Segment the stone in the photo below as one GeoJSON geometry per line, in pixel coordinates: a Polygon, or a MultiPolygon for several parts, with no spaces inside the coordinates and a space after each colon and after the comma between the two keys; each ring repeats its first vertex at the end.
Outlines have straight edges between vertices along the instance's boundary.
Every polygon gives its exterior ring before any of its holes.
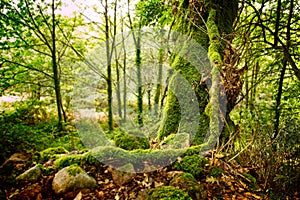
{"type": "Polygon", "coordinates": [[[114,183],[115,183],[120,186],[121,186],[126,183],[127,183],[135,177],[136,175],[134,168],[132,164],[129,163],[116,169],[109,167],[108,171],[109,170],[111,172],[114,183]]]}
{"type": "Polygon", "coordinates": [[[18,153],[14,153],[14,154],[10,156],[10,158],[5,161],[2,165],[1,167],[3,167],[9,164],[9,163],[16,164],[21,163],[25,163],[30,160],[31,160],[31,154],[18,153]]]}
{"type": "Polygon", "coordinates": [[[56,194],[63,194],[72,191],[80,189],[92,189],[96,187],[97,185],[96,180],[92,177],[87,174],[84,170],[77,165],[74,165],[63,168],[60,171],[56,173],[52,183],[52,188],[56,194]]]}
{"type": "Polygon", "coordinates": [[[42,174],[41,168],[37,165],[29,169],[23,173],[19,175],[16,179],[18,181],[27,181],[34,182],[38,181],[42,174]]]}

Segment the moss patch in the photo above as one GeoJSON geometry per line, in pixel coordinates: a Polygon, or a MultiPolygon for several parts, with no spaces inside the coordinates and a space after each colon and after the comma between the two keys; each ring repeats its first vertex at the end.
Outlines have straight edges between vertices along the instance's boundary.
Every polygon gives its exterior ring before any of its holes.
{"type": "Polygon", "coordinates": [[[76,175],[81,173],[85,173],[85,171],[79,166],[75,164],[74,164],[70,166],[69,165],[68,172],[69,174],[73,176],[77,176],[76,175]]]}
{"type": "Polygon", "coordinates": [[[208,161],[205,158],[201,157],[198,155],[194,155],[190,156],[185,156],[180,162],[178,161],[175,163],[174,168],[177,170],[182,170],[191,174],[196,178],[198,179],[199,177],[200,179],[203,174],[204,168],[207,163],[208,165],[208,161]]]}
{"type": "Polygon", "coordinates": [[[120,131],[114,138],[115,144],[116,146],[126,150],[141,149],[147,149],[150,147],[149,140],[149,139],[144,136],[140,131],[131,131],[127,133],[123,132],[120,131]]]}
{"type": "Polygon", "coordinates": [[[210,171],[209,174],[211,176],[215,178],[217,178],[221,177],[223,173],[223,169],[219,167],[213,166],[210,171]]]}
{"type": "Polygon", "coordinates": [[[88,153],[80,154],[66,155],[61,157],[56,160],[55,160],[54,164],[60,169],[75,164],[82,166],[87,165],[99,165],[99,161],[89,152],[88,153]]]}
{"type": "Polygon", "coordinates": [[[170,186],[163,186],[161,187],[155,188],[148,191],[146,197],[147,200],[175,200],[173,199],[180,200],[192,200],[192,198],[186,193],[183,190],[175,188],[176,187],[170,186]]]}
{"type": "Polygon", "coordinates": [[[44,150],[40,152],[40,158],[42,162],[45,162],[49,160],[49,159],[53,159],[57,157],[57,154],[67,154],[68,152],[67,150],[62,147],[57,147],[53,148],[49,148],[44,150]]]}

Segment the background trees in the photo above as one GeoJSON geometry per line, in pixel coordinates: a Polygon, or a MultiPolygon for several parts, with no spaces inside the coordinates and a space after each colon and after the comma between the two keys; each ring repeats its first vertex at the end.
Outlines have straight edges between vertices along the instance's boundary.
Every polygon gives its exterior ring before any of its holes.
{"type": "Polygon", "coordinates": [[[2,74],[5,79],[4,84],[4,90],[8,88],[12,85],[21,84],[23,88],[29,83],[31,87],[30,90],[19,89],[19,92],[33,92],[31,96],[40,99],[42,90],[48,87],[53,87],[57,106],[58,126],[61,130],[63,119],[66,123],[67,117],[63,105],[61,90],[61,82],[64,72],[69,72],[62,64],[66,61],[65,57],[73,55],[70,49],[70,43],[72,39],[73,41],[75,28],[80,25],[80,18],[76,18],[70,19],[56,14],[61,2],[53,0],[51,3],[35,2],[26,0],[17,2],[9,2],[3,1],[1,4],[1,42],[1,61],[3,66],[1,70],[2,74]],[[26,76],[19,76],[17,75],[26,73],[26,76]],[[27,76],[33,78],[31,81],[27,76]]]}

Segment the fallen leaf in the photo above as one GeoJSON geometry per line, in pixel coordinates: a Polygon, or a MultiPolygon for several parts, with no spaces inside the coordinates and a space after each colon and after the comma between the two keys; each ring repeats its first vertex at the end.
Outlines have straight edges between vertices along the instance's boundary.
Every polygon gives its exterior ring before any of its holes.
{"type": "Polygon", "coordinates": [[[75,200],[81,200],[82,198],[82,193],[80,191],[74,199],[75,200]]]}

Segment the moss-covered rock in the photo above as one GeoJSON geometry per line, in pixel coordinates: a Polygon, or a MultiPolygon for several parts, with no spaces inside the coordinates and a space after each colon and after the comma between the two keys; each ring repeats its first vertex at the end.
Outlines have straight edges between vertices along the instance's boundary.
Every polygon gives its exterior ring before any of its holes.
{"type": "Polygon", "coordinates": [[[60,157],[54,161],[55,167],[56,165],[59,169],[75,164],[82,166],[87,165],[99,165],[99,161],[89,152],[82,154],[77,154],[65,155],[60,157]]]}
{"type": "Polygon", "coordinates": [[[76,174],[84,173],[84,170],[77,165],[76,164],[72,164],[74,165],[69,166],[67,170],[70,175],[74,176],[78,175],[76,174]]]}
{"type": "Polygon", "coordinates": [[[184,174],[179,174],[177,175],[171,180],[170,185],[181,189],[189,194],[189,196],[193,199],[201,200],[206,199],[207,194],[204,188],[201,184],[197,182],[193,175],[189,173],[182,173],[184,174]]]}
{"type": "Polygon", "coordinates": [[[40,152],[40,158],[42,162],[45,162],[51,159],[55,159],[56,158],[58,154],[67,154],[68,152],[67,150],[62,147],[56,147],[54,148],[49,148],[44,150],[40,152]]]}
{"type": "Polygon", "coordinates": [[[162,187],[155,188],[148,191],[146,196],[146,200],[192,200],[192,199],[187,193],[180,189],[176,188],[172,186],[160,186],[162,187]]]}
{"type": "Polygon", "coordinates": [[[27,181],[34,182],[38,181],[39,177],[40,178],[42,174],[42,170],[40,169],[43,168],[39,165],[37,165],[29,169],[20,175],[15,179],[18,181],[27,181]]]}
{"type": "Polygon", "coordinates": [[[57,173],[56,173],[52,183],[52,188],[56,194],[63,194],[70,191],[74,191],[80,189],[88,189],[95,188],[97,185],[96,181],[93,177],[89,176],[86,172],[77,165],[73,165],[68,167],[64,168],[57,173]]]}
{"type": "Polygon", "coordinates": [[[174,168],[178,170],[182,170],[186,172],[191,173],[194,177],[198,179],[199,178],[203,175],[203,171],[205,167],[206,164],[208,164],[208,161],[203,157],[198,156],[200,155],[193,155],[189,156],[184,156],[180,162],[178,161],[175,163],[174,168]]]}
{"type": "Polygon", "coordinates": [[[185,150],[183,149],[168,149],[160,150],[148,149],[144,150],[142,149],[138,149],[130,151],[126,150],[117,147],[111,146],[107,146],[109,147],[104,147],[96,148],[92,150],[92,155],[96,157],[100,162],[113,166],[115,169],[128,163],[132,163],[135,168],[136,172],[144,172],[145,166],[145,162],[149,163],[157,168],[169,165],[170,164],[177,159],[177,157],[183,154],[185,150]]]}

